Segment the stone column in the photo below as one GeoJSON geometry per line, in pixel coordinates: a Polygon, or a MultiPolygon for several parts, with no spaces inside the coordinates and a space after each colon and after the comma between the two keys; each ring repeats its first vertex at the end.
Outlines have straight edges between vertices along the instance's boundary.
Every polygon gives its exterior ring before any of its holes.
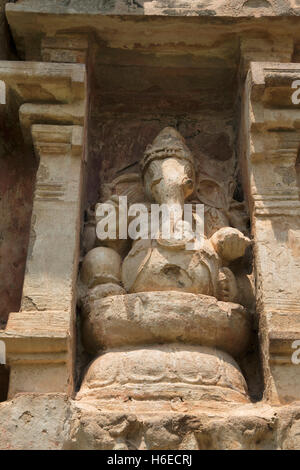
{"type": "Polygon", "coordinates": [[[19,112],[19,120],[24,136],[24,145],[28,148],[33,148],[39,163],[36,180],[24,285],[20,312],[10,314],[5,331],[0,334],[0,339],[4,340],[7,348],[7,362],[10,368],[9,398],[17,393],[28,392],[46,393],[51,392],[73,393],[73,364],[75,356],[75,335],[76,285],[80,244],[81,207],[84,153],[85,139],[86,83],[85,66],[73,64],[13,63],[1,63],[0,65],[0,77],[5,81],[9,91],[21,101],[19,112]],[[38,103],[33,103],[38,96],[38,103]]]}
{"type": "Polygon", "coordinates": [[[294,340],[300,340],[300,294],[298,278],[300,280],[300,220],[299,177],[297,167],[297,158],[300,146],[300,107],[293,104],[291,99],[294,92],[292,85],[293,81],[300,78],[300,69],[298,64],[258,63],[251,63],[244,92],[243,107],[243,128],[241,134],[241,155],[245,188],[247,193],[252,221],[252,228],[255,241],[255,262],[257,307],[260,320],[260,332],[265,383],[265,397],[271,401],[285,403],[300,399],[300,370],[298,365],[292,362],[294,340]]]}

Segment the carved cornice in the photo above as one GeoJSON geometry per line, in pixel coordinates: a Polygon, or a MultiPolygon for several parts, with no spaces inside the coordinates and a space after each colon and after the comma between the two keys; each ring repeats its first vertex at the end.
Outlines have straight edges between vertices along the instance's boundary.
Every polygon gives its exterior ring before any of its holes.
{"type": "Polygon", "coordinates": [[[205,7],[194,1],[184,3],[174,0],[170,9],[170,3],[163,0],[138,2],[123,0],[106,2],[74,0],[64,5],[59,2],[26,0],[28,1],[6,4],[6,15],[20,56],[29,60],[40,60],[60,62],[87,62],[88,36],[95,35],[97,39],[96,43],[115,48],[144,49],[149,52],[149,48],[166,45],[169,50],[172,43],[177,51],[179,46],[189,47],[192,54],[196,45],[202,49],[210,37],[214,44],[235,36],[238,45],[241,39],[241,53],[244,68],[248,68],[249,60],[266,60],[291,61],[295,40],[299,41],[300,8],[288,8],[277,13],[277,4],[267,9],[260,9],[260,18],[255,17],[257,8],[244,8],[244,0],[237,0],[218,2],[214,1],[212,6],[205,7]],[[177,36],[180,29],[180,42],[177,36]],[[253,40],[252,31],[256,32],[253,40]]]}

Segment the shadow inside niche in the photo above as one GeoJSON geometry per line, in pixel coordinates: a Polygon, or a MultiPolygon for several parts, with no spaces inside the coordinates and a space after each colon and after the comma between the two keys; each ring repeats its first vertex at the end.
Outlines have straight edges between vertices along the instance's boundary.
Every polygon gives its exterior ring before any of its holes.
{"type": "Polygon", "coordinates": [[[9,369],[8,367],[4,365],[0,365],[0,402],[3,402],[7,400],[8,391],[9,381],[9,369]]]}

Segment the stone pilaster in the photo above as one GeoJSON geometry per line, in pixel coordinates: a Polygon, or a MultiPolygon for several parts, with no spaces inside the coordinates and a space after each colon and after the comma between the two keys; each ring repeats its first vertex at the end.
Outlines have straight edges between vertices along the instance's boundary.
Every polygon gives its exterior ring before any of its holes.
{"type": "Polygon", "coordinates": [[[300,69],[298,64],[258,63],[251,63],[244,92],[242,141],[241,154],[245,188],[247,193],[250,208],[255,246],[255,260],[257,308],[260,319],[260,331],[265,382],[265,390],[266,398],[275,402],[289,402],[300,399],[300,382],[299,365],[292,363],[293,342],[300,339],[300,307],[299,286],[297,280],[300,276],[300,217],[299,180],[297,166],[300,144],[300,107],[292,104],[292,82],[300,77],[300,69]]]}
{"type": "Polygon", "coordinates": [[[36,180],[24,285],[20,312],[11,313],[5,330],[0,336],[7,346],[7,362],[11,369],[9,391],[9,398],[17,393],[28,392],[46,393],[51,392],[62,392],[72,394],[73,386],[73,365],[75,353],[75,336],[74,332],[76,299],[76,284],[80,243],[81,205],[85,135],[86,85],[85,69],[83,65],[28,63],[22,64],[2,62],[0,66],[0,77],[6,84],[8,92],[18,96],[19,110],[19,121],[24,135],[24,146],[33,150],[39,163],[36,180]],[[40,98],[36,103],[37,90],[40,98]]]}

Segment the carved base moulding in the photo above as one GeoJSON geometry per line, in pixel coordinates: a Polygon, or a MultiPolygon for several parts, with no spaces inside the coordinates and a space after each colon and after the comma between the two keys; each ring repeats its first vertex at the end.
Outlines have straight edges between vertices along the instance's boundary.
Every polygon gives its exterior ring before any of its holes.
{"type": "Polygon", "coordinates": [[[108,351],[95,360],[89,368],[77,398],[87,400],[119,400],[123,401],[134,400],[165,400],[180,399],[186,401],[208,400],[243,402],[247,402],[247,388],[246,383],[236,362],[227,354],[212,348],[208,348],[197,346],[188,346],[176,344],[156,345],[128,349],[122,348],[108,351]]]}
{"type": "Polygon", "coordinates": [[[241,305],[219,302],[212,297],[170,291],[110,296],[93,301],[88,315],[84,318],[83,335],[86,349],[91,352],[100,351],[104,347],[109,349],[98,357],[89,368],[77,398],[94,402],[109,400],[125,402],[129,400],[168,400],[181,399],[189,401],[210,400],[240,402],[247,402],[247,386],[238,365],[229,354],[239,355],[246,350],[250,334],[250,317],[241,305]]]}
{"type": "Polygon", "coordinates": [[[168,400],[181,399],[189,401],[210,400],[240,402],[247,402],[247,386],[238,365],[230,355],[238,356],[246,351],[250,335],[250,316],[243,307],[237,304],[219,302],[213,297],[168,291],[110,296],[90,301],[88,312],[83,321],[83,338],[86,350],[94,353],[106,349],[92,364],[88,370],[77,398],[90,401],[117,400],[123,402],[129,400],[168,400]]]}

